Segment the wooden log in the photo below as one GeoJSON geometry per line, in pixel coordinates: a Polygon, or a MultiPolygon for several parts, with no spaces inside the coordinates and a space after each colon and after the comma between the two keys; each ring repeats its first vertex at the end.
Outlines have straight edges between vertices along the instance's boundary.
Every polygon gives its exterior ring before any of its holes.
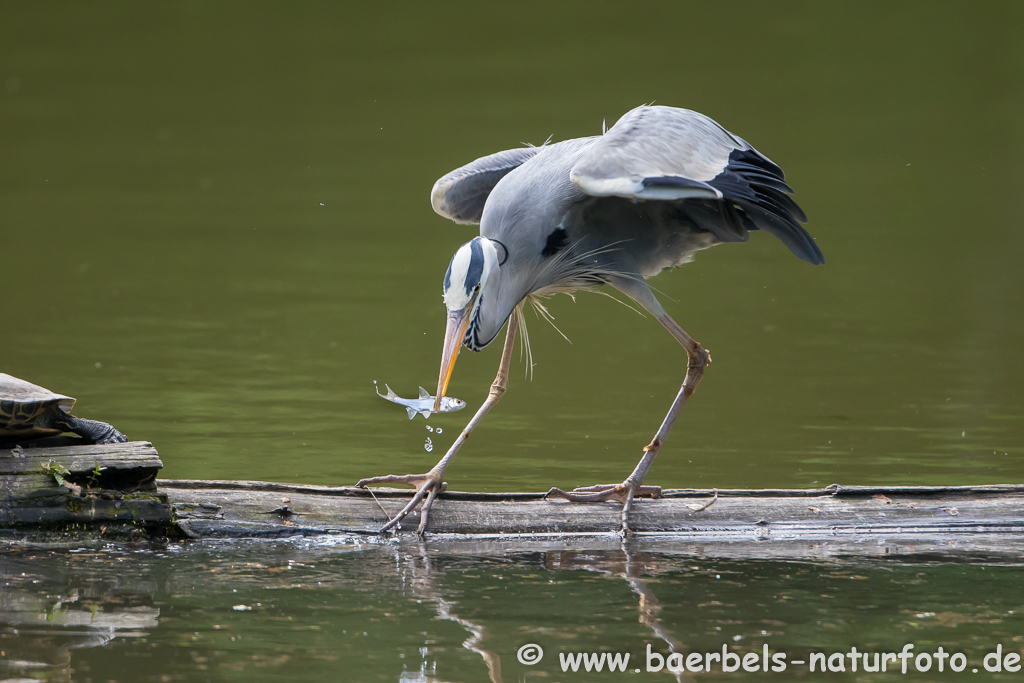
{"type": "MultiPolygon", "coordinates": [[[[688,548],[690,553],[729,547],[734,556],[812,556],[910,554],[1024,556],[1024,485],[996,485],[969,487],[884,487],[838,486],[807,490],[667,490],[661,499],[637,501],[631,516],[634,542],[664,550],[688,548]]],[[[159,480],[158,485],[175,509],[179,526],[190,537],[276,537],[332,533],[372,535],[407,502],[410,490],[375,489],[373,493],[363,489],[237,481],[159,480]]],[[[596,548],[618,544],[619,505],[613,503],[583,504],[544,500],[541,493],[479,494],[447,491],[436,500],[430,519],[429,534],[434,543],[494,543],[506,548],[596,548]]],[[[418,522],[418,513],[407,519],[399,535],[411,535],[418,522]]]]}
{"type": "Polygon", "coordinates": [[[163,465],[156,451],[149,442],[132,442],[120,444],[90,445],[71,440],[70,445],[0,450],[0,537],[11,539],[62,537],[71,534],[77,537],[97,537],[111,531],[110,537],[131,537],[156,534],[161,536],[178,533],[172,522],[172,512],[165,495],[156,490],[156,476],[163,465]]]}
{"type": "MultiPolygon", "coordinates": [[[[251,538],[335,534],[350,539],[371,536],[411,498],[410,489],[365,489],[241,481],[155,480],[162,463],[155,449],[147,441],[98,446],[65,439],[62,444],[0,451],[0,539],[24,541],[97,537],[110,528],[127,535],[251,538]]],[[[999,557],[1018,562],[1024,555],[1024,485],[1001,485],[963,487],[835,486],[817,489],[739,490],[667,489],[659,499],[637,501],[630,519],[635,533],[629,542],[636,549],[743,557],[824,557],[898,554],[944,558],[999,557]]],[[[582,504],[544,500],[542,493],[484,493],[444,492],[434,504],[428,531],[433,547],[462,548],[468,551],[613,549],[619,547],[619,507],[616,503],[582,504]]],[[[418,513],[405,522],[398,538],[413,539],[418,513]]]]}

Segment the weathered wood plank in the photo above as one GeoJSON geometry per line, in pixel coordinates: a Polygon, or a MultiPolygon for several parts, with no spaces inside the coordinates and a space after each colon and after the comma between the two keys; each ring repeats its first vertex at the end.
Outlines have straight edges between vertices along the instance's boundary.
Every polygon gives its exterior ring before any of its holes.
{"type": "Polygon", "coordinates": [[[53,476],[45,474],[30,474],[12,475],[0,475],[0,502],[29,501],[39,498],[51,498],[69,493],[69,489],[63,486],[59,486],[53,476]]]}
{"type": "MultiPolygon", "coordinates": [[[[663,499],[638,501],[630,518],[637,543],[647,539],[658,547],[738,545],[758,554],[792,556],[794,549],[816,547],[819,554],[886,554],[899,551],[943,555],[999,552],[1024,557],[1024,485],[973,487],[832,487],[814,490],[724,491],[694,490],[666,491],[663,499]]],[[[194,538],[310,535],[328,533],[373,534],[409,500],[409,490],[375,489],[375,497],[363,489],[254,482],[160,480],[158,484],[176,510],[181,528],[194,538]]],[[[544,500],[541,493],[479,494],[446,491],[434,504],[429,529],[433,538],[501,539],[509,548],[572,539],[576,548],[584,537],[607,539],[618,527],[619,506],[613,503],[583,504],[544,500]]],[[[413,533],[419,518],[416,514],[404,523],[402,535],[413,533]]]]}
{"type": "MultiPolygon", "coordinates": [[[[52,463],[68,471],[67,480],[80,485],[88,483],[98,487],[122,490],[155,490],[155,477],[163,465],[155,448],[148,442],[139,441],[115,444],[80,444],[56,447],[0,450],[0,482],[9,481],[20,476],[40,474],[52,463]],[[97,466],[101,473],[95,473],[97,466]]],[[[15,484],[8,486],[0,484],[0,489],[14,490],[15,484]]]]}
{"type": "MultiPolygon", "coordinates": [[[[21,475],[13,485],[16,494],[19,483],[30,490],[31,495],[0,498],[0,540],[21,542],[30,541],[44,542],[72,538],[83,540],[105,538],[134,539],[148,537],[179,537],[182,533],[173,523],[173,512],[165,495],[152,491],[128,493],[98,489],[75,491],[57,484],[51,475],[21,475]]],[[[8,481],[5,486],[12,487],[8,481]]]]}
{"type": "MultiPolygon", "coordinates": [[[[783,498],[833,496],[865,496],[890,493],[902,493],[917,496],[956,494],[989,494],[1024,493],[1024,484],[1001,484],[966,486],[871,486],[834,484],[827,487],[815,489],[664,489],[661,495],[662,499],[679,498],[707,498],[717,493],[725,497],[783,498]]],[[[365,497],[370,496],[369,490],[353,487],[300,484],[239,480],[183,480],[161,479],[158,484],[176,488],[275,491],[286,492],[308,492],[323,495],[365,497]]],[[[442,499],[463,500],[543,500],[546,494],[542,492],[506,492],[502,493],[446,491],[440,495],[442,499]]],[[[394,497],[409,498],[412,492],[407,488],[373,488],[376,498],[394,497]]]]}
{"type": "Polygon", "coordinates": [[[102,522],[133,522],[142,526],[157,525],[169,525],[171,521],[170,509],[162,496],[142,498],[117,498],[98,495],[62,496],[59,500],[43,499],[17,505],[0,502],[0,523],[4,526],[18,526],[89,525],[102,522]]]}
{"type": "Polygon", "coordinates": [[[118,529],[122,537],[138,533],[164,535],[178,533],[172,522],[172,511],[164,495],[157,492],[155,481],[162,464],[156,451],[149,442],[97,445],[72,442],[62,445],[0,450],[0,526],[4,537],[30,535],[47,538],[54,534],[76,534],[82,537],[101,536],[108,527],[118,529]]]}
{"type": "Polygon", "coordinates": [[[83,474],[93,470],[97,463],[101,467],[124,470],[163,468],[157,451],[150,442],[139,441],[115,444],[88,444],[60,447],[0,450],[0,474],[17,474],[36,471],[51,460],[64,467],[70,472],[83,474]]]}

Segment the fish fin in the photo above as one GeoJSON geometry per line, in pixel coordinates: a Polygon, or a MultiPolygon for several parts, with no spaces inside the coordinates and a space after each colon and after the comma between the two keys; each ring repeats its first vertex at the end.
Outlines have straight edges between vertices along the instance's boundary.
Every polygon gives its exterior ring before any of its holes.
{"type": "Polygon", "coordinates": [[[421,410],[420,409],[419,414],[423,415],[425,419],[429,419],[430,415],[434,412],[430,409],[424,409],[426,410],[421,410]]]}
{"type": "Polygon", "coordinates": [[[387,389],[387,393],[385,397],[390,399],[394,398],[398,398],[397,394],[385,383],[385,388],[387,389]]]}
{"type": "Polygon", "coordinates": [[[425,399],[432,398],[428,391],[420,385],[419,390],[419,398],[421,399],[425,399]]]}
{"type": "Polygon", "coordinates": [[[410,420],[415,419],[414,418],[418,411],[416,409],[409,407],[406,408],[406,409],[410,420]]]}

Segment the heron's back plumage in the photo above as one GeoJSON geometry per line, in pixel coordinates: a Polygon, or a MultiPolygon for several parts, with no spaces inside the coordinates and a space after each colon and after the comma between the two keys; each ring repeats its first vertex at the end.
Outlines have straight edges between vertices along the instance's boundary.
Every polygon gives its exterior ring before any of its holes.
{"type": "Polygon", "coordinates": [[[776,236],[798,257],[813,264],[824,263],[821,251],[801,225],[807,217],[793,199],[782,169],[743,140],[702,114],[678,108],[645,106],[629,111],[604,135],[500,152],[477,160],[442,177],[435,185],[431,200],[436,211],[459,222],[480,222],[480,235],[501,245],[508,261],[497,270],[496,284],[482,294],[479,327],[481,339],[492,339],[517,304],[531,294],[569,291],[607,281],[634,298],[653,296],[642,282],[662,270],[689,261],[695,252],[724,242],[747,241],[751,230],[762,230],[776,236]]]}
{"type": "MultiPolygon", "coordinates": [[[[595,196],[616,196],[641,199],[650,191],[652,184],[643,181],[657,178],[688,180],[694,183],[706,183],[720,174],[733,150],[750,148],[745,142],[733,136],[711,119],[696,112],[677,108],[645,106],[627,112],[607,131],[579,161],[571,172],[572,180],[586,193],[595,196]]],[[[693,195],[684,192],[678,196],[648,196],[652,199],[681,199],[693,195]]],[[[705,193],[718,198],[715,192],[705,189],[705,193]]]]}
{"type": "Polygon", "coordinates": [[[636,200],[682,201],[682,207],[699,227],[712,233],[721,241],[745,241],[749,230],[760,229],[776,236],[800,258],[814,264],[823,263],[824,258],[811,237],[799,224],[808,218],[790,196],[792,192],[781,169],[741,138],[734,136],[708,117],[693,111],[668,107],[640,107],[627,113],[583,155],[570,172],[571,179],[582,191],[593,196],[612,196],[636,200]]]}

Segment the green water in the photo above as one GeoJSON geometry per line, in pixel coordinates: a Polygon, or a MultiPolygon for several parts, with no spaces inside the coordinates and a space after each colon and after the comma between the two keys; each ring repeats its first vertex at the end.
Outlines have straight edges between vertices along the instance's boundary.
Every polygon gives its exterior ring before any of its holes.
{"type": "MultiPolygon", "coordinates": [[[[962,653],[970,668],[982,670],[973,680],[992,680],[983,667],[984,656],[1001,644],[1005,653],[1022,649],[1024,618],[1019,598],[1024,578],[1018,567],[953,564],[929,565],[878,563],[827,564],[699,558],[673,554],[525,552],[486,556],[377,544],[264,543],[175,547],[163,551],[120,549],[66,553],[8,552],[0,562],[3,585],[1,647],[12,659],[7,668],[62,681],[247,681],[260,680],[393,681],[695,680],[647,671],[647,647],[657,654],[721,652],[723,644],[739,655],[769,651],[787,655],[787,671],[768,675],[770,680],[915,681],[964,680],[946,669],[947,676],[918,673],[912,660],[907,672],[852,673],[848,659],[844,671],[808,671],[812,653],[899,652],[908,641],[919,653],[962,653]],[[630,653],[630,673],[562,672],[559,654],[602,652],[630,653]],[[533,666],[521,665],[515,653],[526,644],[540,645],[545,656],[533,666]]],[[[715,680],[760,680],[764,673],[723,673],[716,664],[715,680]]]]}
{"type": "MultiPolygon", "coordinates": [[[[426,471],[454,438],[470,411],[421,421],[374,396],[374,380],[408,396],[435,385],[444,323],[441,282],[449,257],[475,230],[435,216],[426,200],[434,179],[478,156],[517,145],[591,135],[639,103],[654,101],[706,112],[784,167],[828,263],[811,268],[766,234],[701,253],[693,263],[653,280],[669,313],[713,352],[714,361],[653,469],[649,482],[665,486],[736,487],[887,483],[952,484],[1024,481],[1024,276],[1018,199],[1024,146],[1024,7],[1013,2],[408,4],[272,3],[1,3],[0,24],[0,370],[79,398],[79,416],[103,419],[160,449],[166,476],[349,484],[366,475],[426,471]]],[[[104,648],[67,650],[75,680],[136,680],[164,665],[174,680],[275,677],[301,662],[313,679],[389,680],[436,661],[426,680],[487,680],[480,655],[462,647],[466,627],[436,617],[441,595],[500,635],[502,662],[534,631],[603,646],[651,635],[636,623],[636,596],[621,578],[585,570],[558,573],[559,590],[538,586],[536,558],[464,559],[432,570],[443,587],[420,594],[373,582],[379,555],[312,548],[318,571],[342,578],[276,591],[273,611],[232,612],[233,598],[207,567],[234,567],[261,550],[220,548],[159,556],[103,554],[90,567],[136,561],[159,577],[195,576],[189,590],[163,579],[123,594],[64,555],[33,561],[60,571],[53,587],[20,586],[44,614],[63,585],[95,584],[98,604],[145,606],[147,636],[117,638],[104,648]],[[560,617],[525,612],[508,623],[490,612],[485,598],[501,593],[510,605],[550,600],[560,617]],[[337,634],[351,620],[385,629],[363,644],[337,634]],[[602,587],[600,617],[582,602],[594,582],[602,587]],[[210,628],[222,622],[245,637],[239,643],[210,628]],[[602,617],[625,609],[623,622],[602,617]]],[[[509,391],[445,475],[453,489],[536,490],[622,480],[653,433],[682,380],[686,357],[659,325],[599,296],[549,302],[568,343],[542,321],[530,321],[536,367],[531,381],[517,359],[509,391]]],[[[712,572],[703,560],[667,560],[657,575],[678,637],[691,648],[716,643],[718,618],[788,635],[792,647],[814,648],[814,634],[829,633],[827,643],[902,645],[909,612],[962,615],[982,640],[997,640],[994,597],[981,567],[928,566],[898,571],[930,600],[863,601],[835,566],[796,569],[753,561],[730,568],[730,582],[701,584],[731,608],[711,617],[694,597],[687,562],[712,572]],[[819,597],[842,618],[817,627],[809,610],[783,609],[771,595],[795,591],[819,597]],[[761,613],[749,606],[758,576],[766,583],[761,613]]],[[[501,354],[497,345],[460,358],[449,391],[475,407],[483,400],[501,354]]],[[[256,571],[238,586],[249,602],[263,590],[265,576],[256,571]]],[[[888,568],[860,572],[888,588],[888,568]]]]}

